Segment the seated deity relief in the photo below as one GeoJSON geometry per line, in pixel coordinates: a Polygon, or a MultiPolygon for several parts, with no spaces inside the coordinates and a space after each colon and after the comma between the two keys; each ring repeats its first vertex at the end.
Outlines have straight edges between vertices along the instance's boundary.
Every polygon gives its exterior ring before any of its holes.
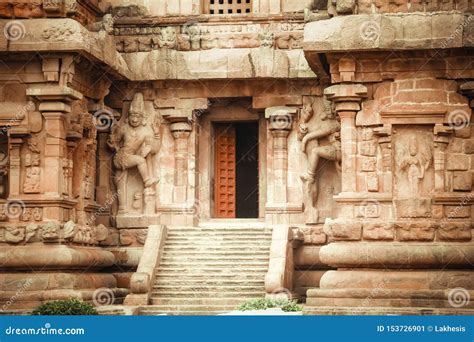
{"type": "MultiPolygon", "coordinates": [[[[339,191],[337,188],[340,182],[333,182],[334,178],[339,178],[341,157],[340,131],[341,127],[330,102],[324,101],[316,117],[314,117],[315,111],[312,103],[305,104],[302,110],[298,126],[298,140],[301,141],[301,151],[307,156],[307,169],[305,173],[300,176],[303,183],[304,204],[307,224],[315,224],[320,223],[319,208],[324,206],[320,193],[321,183],[324,183],[325,189],[325,197],[330,197],[339,191]],[[323,160],[335,162],[331,171],[323,160]],[[318,182],[319,180],[324,175],[325,182],[318,182]]],[[[325,203],[327,208],[329,203],[325,203]]],[[[324,202],[329,201],[325,198],[324,202]]]]}
{"type": "Polygon", "coordinates": [[[140,177],[140,183],[142,183],[145,200],[150,196],[154,196],[155,192],[155,186],[159,180],[157,175],[158,171],[156,154],[158,153],[161,145],[161,137],[160,130],[161,122],[159,117],[155,113],[147,112],[145,108],[145,101],[142,93],[136,93],[131,103],[128,115],[124,117],[113,127],[112,132],[109,137],[108,144],[111,149],[115,151],[115,155],[113,161],[116,171],[114,179],[116,184],[119,204],[119,214],[124,213],[130,209],[131,205],[127,205],[129,196],[135,190],[130,188],[131,184],[130,174],[133,169],[137,170],[140,177]]]}

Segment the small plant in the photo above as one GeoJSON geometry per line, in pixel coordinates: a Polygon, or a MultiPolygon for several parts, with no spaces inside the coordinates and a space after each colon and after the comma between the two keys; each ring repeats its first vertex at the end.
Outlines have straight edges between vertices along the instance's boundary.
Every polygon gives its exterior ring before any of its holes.
{"type": "Polygon", "coordinates": [[[49,302],[42,304],[35,309],[32,313],[34,315],[98,315],[96,309],[90,304],[78,299],[69,299],[67,300],[62,300],[49,302]]]}
{"type": "Polygon", "coordinates": [[[293,312],[302,311],[302,306],[298,304],[296,300],[278,299],[261,298],[259,299],[253,299],[245,302],[239,305],[238,310],[242,311],[257,310],[264,310],[272,308],[280,308],[286,312],[293,312]]]}

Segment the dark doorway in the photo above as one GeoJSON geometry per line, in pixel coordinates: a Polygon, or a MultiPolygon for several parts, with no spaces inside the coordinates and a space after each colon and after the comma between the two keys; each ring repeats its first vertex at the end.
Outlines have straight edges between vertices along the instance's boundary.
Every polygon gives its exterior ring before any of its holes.
{"type": "Polygon", "coordinates": [[[236,218],[258,218],[258,213],[259,185],[258,183],[259,173],[258,122],[247,122],[245,123],[239,123],[235,124],[236,130],[236,218]]]}
{"type": "Polygon", "coordinates": [[[215,138],[215,177],[214,202],[215,208],[214,212],[216,218],[259,218],[258,208],[259,188],[258,122],[245,122],[241,123],[214,124],[215,138]]]}

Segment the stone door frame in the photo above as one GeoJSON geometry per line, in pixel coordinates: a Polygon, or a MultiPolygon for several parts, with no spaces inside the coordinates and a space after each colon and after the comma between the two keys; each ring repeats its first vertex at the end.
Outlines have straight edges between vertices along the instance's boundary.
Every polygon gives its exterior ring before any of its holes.
{"type": "Polygon", "coordinates": [[[197,168],[199,179],[198,185],[200,220],[205,220],[214,219],[214,175],[215,153],[213,141],[214,134],[213,123],[220,123],[258,122],[259,132],[259,215],[259,219],[265,219],[265,209],[267,198],[267,181],[266,177],[267,145],[267,123],[263,114],[249,108],[244,104],[241,105],[237,104],[229,106],[214,106],[210,108],[208,112],[202,115],[199,119],[198,147],[199,155],[197,168]]]}

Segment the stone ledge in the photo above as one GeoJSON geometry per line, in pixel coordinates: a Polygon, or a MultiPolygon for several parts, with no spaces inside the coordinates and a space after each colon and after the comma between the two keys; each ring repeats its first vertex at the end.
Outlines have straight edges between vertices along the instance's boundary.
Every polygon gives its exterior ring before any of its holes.
{"type": "Polygon", "coordinates": [[[336,307],[318,307],[307,305],[305,305],[303,311],[303,315],[467,315],[471,316],[474,315],[474,310],[466,309],[458,309],[450,308],[446,309],[442,308],[408,308],[410,307],[402,308],[372,307],[350,307],[346,306],[336,307]]]}
{"type": "Polygon", "coordinates": [[[113,266],[116,261],[114,255],[110,252],[100,248],[86,247],[76,247],[61,245],[43,245],[39,246],[30,245],[26,246],[19,246],[3,247],[0,252],[0,264],[3,269],[11,269],[20,270],[25,269],[30,270],[39,269],[43,270],[54,269],[77,269],[86,268],[95,269],[113,266]]]}
{"type": "Polygon", "coordinates": [[[339,16],[326,20],[308,23],[305,28],[303,47],[306,53],[319,53],[343,51],[398,50],[441,49],[466,47],[472,45],[469,35],[463,38],[463,32],[469,32],[470,28],[474,23],[470,16],[458,11],[450,12],[418,13],[402,13],[384,14],[339,16]]]}
{"type": "Polygon", "coordinates": [[[17,20],[13,21],[9,20],[0,20],[0,30],[3,32],[8,23],[14,23],[18,29],[20,33],[11,40],[4,39],[0,40],[0,51],[12,53],[19,52],[79,52],[88,55],[96,61],[107,64],[107,71],[114,73],[121,78],[125,78],[132,79],[133,77],[126,63],[121,56],[116,50],[113,36],[102,34],[104,32],[92,32],[78,22],[72,19],[61,19],[39,19],[17,20]]]}
{"type": "Polygon", "coordinates": [[[474,264],[474,249],[472,243],[393,243],[382,242],[380,243],[372,242],[348,243],[338,242],[321,247],[320,254],[320,258],[321,262],[336,267],[364,267],[387,268],[412,268],[416,267],[429,268],[444,267],[442,266],[459,267],[465,266],[472,267],[474,264]]]}

